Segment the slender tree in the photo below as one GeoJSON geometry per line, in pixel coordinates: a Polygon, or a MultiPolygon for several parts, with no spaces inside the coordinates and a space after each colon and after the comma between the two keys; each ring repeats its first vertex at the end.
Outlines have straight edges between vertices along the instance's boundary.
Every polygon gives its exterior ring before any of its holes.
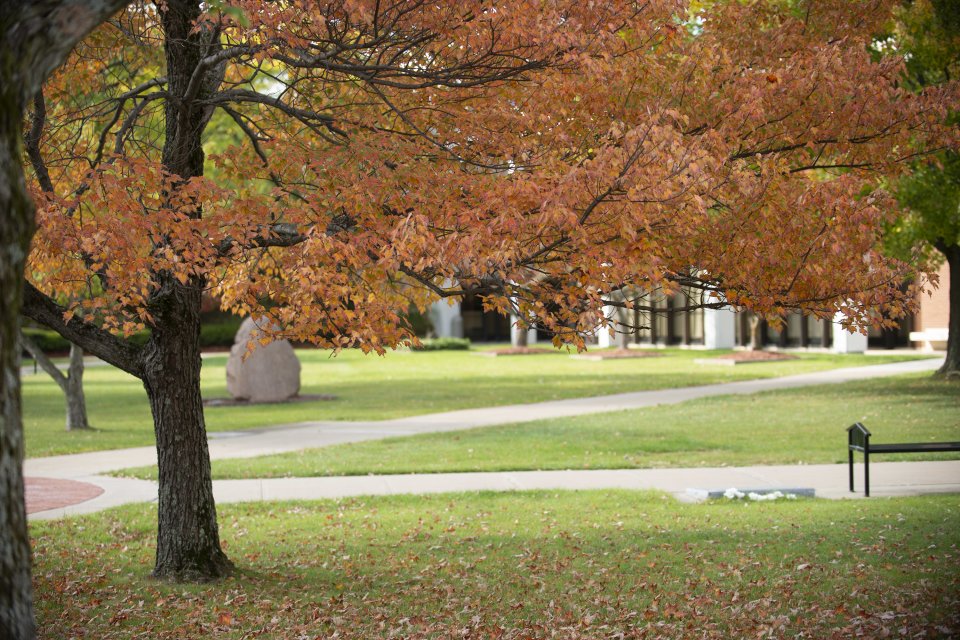
{"type": "MultiPolygon", "coordinates": [[[[21,330],[20,339],[22,345],[54,380],[65,394],[66,410],[66,430],[89,429],[82,379],[84,371],[83,350],[71,342],[69,367],[66,376],[21,330]]],[[[45,122],[45,102],[41,91],[33,98],[33,113],[31,126],[24,136],[24,146],[35,173],[37,184],[44,193],[52,195],[55,190],[49,175],[44,165],[40,150],[40,142],[45,122]]]]}
{"type": "Polygon", "coordinates": [[[34,359],[39,365],[56,383],[64,393],[66,414],[65,425],[67,431],[90,429],[86,407],[86,399],[83,386],[84,360],[83,350],[76,345],[71,344],[68,368],[65,374],[46,354],[43,350],[21,331],[20,340],[23,347],[34,359]]]}
{"type": "Polygon", "coordinates": [[[154,9],[136,6],[92,36],[48,87],[38,174],[47,171],[59,191],[48,194],[37,184],[41,227],[31,254],[32,276],[25,285],[25,314],[143,381],[154,414],[160,486],[156,576],[178,579],[210,579],[231,570],[218,538],[199,385],[199,302],[204,289],[216,294],[228,310],[266,316],[270,335],[379,352],[413,337],[403,318],[412,303],[422,309],[439,298],[479,295],[487,308],[513,313],[555,333],[555,341],[582,346],[584,337],[609,321],[599,311],[610,306],[651,312],[649,299],[684,288],[692,309],[729,303],[772,316],[794,308],[828,318],[841,311],[851,327],[880,321],[879,310],[902,314],[911,297],[898,288],[906,268],[874,250],[890,197],[877,188],[877,177],[893,175],[942,130],[943,94],[904,92],[897,84],[899,61],[870,59],[869,36],[887,16],[885,1],[772,3],[716,2],[704,20],[690,20],[680,1],[519,0],[511,3],[349,0],[275,3],[168,0],[154,9]],[[123,337],[145,325],[152,333],[147,345],[137,348],[123,337]],[[53,296],[77,301],[60,307],[53,296]]]}

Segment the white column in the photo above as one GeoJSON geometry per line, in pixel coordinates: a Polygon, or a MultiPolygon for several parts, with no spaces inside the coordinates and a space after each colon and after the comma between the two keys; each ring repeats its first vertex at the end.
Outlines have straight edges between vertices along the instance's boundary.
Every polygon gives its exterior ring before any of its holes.
{"type": "Polygon", "coordinates": [[[836,353],[862,353],[866,352],[868,339],[867,335],[856,332],[851,332],[845,329],[841,326],[840,321],[844,318],[844,314],[838,313],[834,318],[832,329],[833,340],[832,341],[832,351],[836,353]]]}
{"type": "Polygon", "coordinates": [[[614,344],[614,338],[609,335],[609,327],[602,327],[597,330],[597,344],[598,348],[608,348],[614,344]]]}
{"type": "Polygon", "coordinates": [[[437,337],[453,337],[458,338],[463,337],[463,328],[462,319],[460,315],[460,303],[455,301],[440,300],[431,305],[428,315],[433,325],[434,332],[437,337]]]}
{"type": "Polygon", "coordinates": [[[619,316],[617,308],[610,306],[603,306],[602,311],[603,315],[611,321],[609,327],[601,327],[596,330],[597,344],[598,348],[608,348],[617,345],[617,334],[611,335],[610,332],[611,328],[615,331],[620,329],[618,322],[619,316]]]}
{"type": "MultiPolygon", "coordinates": [[[[511,323],[511,344],[517,347],[519,330],[516,324],[518,317],[512,313],[510,317],[511,323]]],[[[531,346],[537,343],[537,329],[532,327],[527,330],[527,345],[531,346]]]]}
{"type": "Polygon", "coordinates": [[[736,315],[732,309],[728,308],[717,309],[707,308],[704,311],[704,340],[706,349],[732,349],[736,342],[736,331],[735,327],[736,315]]]}

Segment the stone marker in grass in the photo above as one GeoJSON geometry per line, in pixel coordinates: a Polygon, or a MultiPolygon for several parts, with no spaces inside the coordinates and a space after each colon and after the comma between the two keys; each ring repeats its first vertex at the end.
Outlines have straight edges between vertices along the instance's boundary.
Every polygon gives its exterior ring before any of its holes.
{"type": "Polygon", "coordinates": [[[297,395],[300,388],[300,375],[301,365],[290,343],[286,340],[277,340],[266,345],[256,344],[254,333],[260,333],[254,318],[247,318],[238,330],[226,367],[227,389],[234,399],[255,402],[281,402],[297,395]],[[248,355],[248,344],[253,339],[256,346],[248,355]]]}

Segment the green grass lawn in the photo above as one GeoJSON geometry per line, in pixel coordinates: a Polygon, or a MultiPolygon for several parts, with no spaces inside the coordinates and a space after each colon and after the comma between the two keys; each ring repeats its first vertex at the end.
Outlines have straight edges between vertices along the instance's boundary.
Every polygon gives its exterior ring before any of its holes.
{"type": "Polygon", "coordinates": [[[686,506],[655,493],[606,491],[448,495],[235,505],[220,508],[223,544],[240,569],[234,577],[206,585],[169,585],[147,577],[153,562],[156,513],[153,506],[135,505],[87,517],[32,523],[35,595],[40,637],[126,638],[439,638],[747,638],[951,637],[960,632],[960,496],[842,501],[804,500],[746,505],[717,502],[686,506]]]}
{"type": "MultiPolygon", "coordinates": [[[[694,359],[719,353],[671,349],[664,357],[596,362],[572,359],[567,353],[547,350],[542,355],[489,358],[463,351],[416,352],[399,351],[380,357],[348,349],[333,358],[328,351],[298,350],[302,365],[302,394],[333,394],[337,400],[239,407],[213,407],[206,410],[207,428],[212,431],[233,430],[312,420],[377,420],[450,410],[751,379],[916,358],[911,355],[872,356],[817,354],[802,354],[799,360],[728,367],[694,364],[694,359]]],[[[84,377],[90,420],[96,431],[65,433],[62,392],[44,372],[23,378],[24,419],[28,457],[148,445],[154,443],[152,422],[145,392],[139,381],[111,367],[89,367],[84,377]]],[[[226,397],[225,367],[227,354],[205,358],[202,375],[204,398],[226,397]]]]}
{"type": "MultiPolygon", "coordinates": [[[[364,442],[255,458],[213,460],[213,478],[267,477],[504,470],[735,466],[761,464],[833,463],[846,461],[845,427],[860,420],[873,432],[875,442],[919,442],[931,440],[960,440],[960,384],[932,378],[928,373],[881,379],[770,392],[745,396],[718,396],[668,406],[364,442]]],[[[910,460],[958,458],[960,454],[888,454],[877,460],[910,460]]],[[[155,466],[124,470],[118,474],[155,479],[155,466]]]]}

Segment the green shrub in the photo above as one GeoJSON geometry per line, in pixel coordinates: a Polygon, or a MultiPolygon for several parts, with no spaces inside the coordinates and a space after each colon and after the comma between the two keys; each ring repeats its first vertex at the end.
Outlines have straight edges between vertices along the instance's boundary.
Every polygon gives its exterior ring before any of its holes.
{"type": "MultiPolygon", "coordinates": [[[[225,321],[201,325],[200,340],[201,347],[232,347],[235,335],[242,321],[240,318],[225,321]]],[[[60,353],[70,351],[70,342],[52,330],[40,328],[25,327],[22,332],[29,338],[45,353],[60,353]]],[[[149,340],[151,333],[148,328],[133,334],[127,338],[131,343],[137,346],[143,346],[149,340]]]]}
{"type": "Polygon", "coordinates": [[[465,338],[448,338],[439,338],[423,340],[419,346],[412,346],[411,349],[415,351],[459,350],[469,350],[471,344],[469,339],[465,338]]]}
{"type": "Polygon", "coordinates": [[[428,315],[423,314],[415,307],[411,307],[406,315],[411,328],[418,337],[425,337],[433,328],[432,323],[428,315]]]}
{"type": "Polygon", "coordinates": [[[235,317],[230,319],[214,323],[206,324],[201,324],[200,339],[200,343],[202,347],[229,347],[233,345],[235,336],[243,320],[235,317]]]}
{"type": "Polygon", "coordinates": [[[31,341],[35,343],[40,350],[46,353],[53,352],[62,352],[69,351],[71,343],[54,331],[46,329],[24,327],[22,331],[31,341]]]}
{"type": "Polygon", "coordinates": [[[126,339],[133,344],[137,346],[141,346],[145,345],[151,336],[151,332],[149,329],[145,329],[132,334],[126,339]]]}

